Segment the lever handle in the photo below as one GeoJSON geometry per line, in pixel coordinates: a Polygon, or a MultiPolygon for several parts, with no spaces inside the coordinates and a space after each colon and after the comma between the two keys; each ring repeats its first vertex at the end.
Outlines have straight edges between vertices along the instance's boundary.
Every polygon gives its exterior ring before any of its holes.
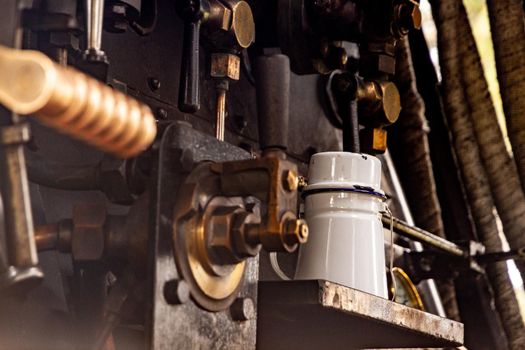
{"type": "Polygon", "coordinates": [[[188,113],[194,113],[198,111],[200,107],[199,68],[199,43],[201,20],[199,19],[192,21],[186,21],[184,31],[183,49],[181,71],[179,93],[179,110],[188,113]]]}
{"type": "Polygon", "coordinates": [[[256,59],[256,85],[259,137],[259,141],[262,149],[274,148],[287,149],[287,144],[289,121],[290,78],[290,65],[288,56],[280,54],[275,54],[268,56],[261,56],[256,59]]]}

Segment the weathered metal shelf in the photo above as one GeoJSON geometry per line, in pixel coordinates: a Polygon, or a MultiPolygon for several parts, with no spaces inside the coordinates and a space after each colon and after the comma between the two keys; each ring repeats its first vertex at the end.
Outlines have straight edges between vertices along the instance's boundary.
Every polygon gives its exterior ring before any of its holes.
{"type": "Polygon", "coordinates": [[[257,338],[257,350],[298,349],[304,350],[313,349],[334,349],[401,348],[422,348],[460,346],[463,342],[463,324],[415,309],[357,290],[322,280],[311,281],[259,282],[257,338]]]}

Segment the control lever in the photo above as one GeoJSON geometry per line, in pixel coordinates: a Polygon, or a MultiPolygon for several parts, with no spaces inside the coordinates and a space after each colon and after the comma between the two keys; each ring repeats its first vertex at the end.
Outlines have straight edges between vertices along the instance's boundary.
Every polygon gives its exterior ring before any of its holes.
{"type": "Polygon", "coordinates": [[[262,149],[274,148],[286,150],[287,144],[289,121],[290,78],[290,64],[288,56],[281,54],[275,54],[271,55],[258,57],[256,61],[256,82],[259,141],[262,149]]]}
{"type": "Polygon", "coordinates": [[[5,222],[5,243],[6,261],[2,261],[0,265],[0,291],[14,294],[31,289],[43,279],[43,273],[39,267],[34,234],[29,194],[29,186],[27,178],[23,148],[23,144],[29,141],[29,129],[27,123],[20,123],[18,116],[12,115],[13,123],[7,123],[3,117],[11,113],[1,107],[0,112],[0,179],[0,189],[3,205],[3,211],[5,222]]]}
{"type": "Polygon", "coordinates": [[[200,31],[202,23],[209,17],[210,7],[208,0],[197,0],[195,1],[187,0],[177,1],[177,12],[185,22],[184,27],[184,33],[180,82],[178,104],[181,111],[187,113],[196,113],[200,108],[200,98],[199,79],[200,71],[199,67],[200,37],[200,31]]]}
{"type": "Polygon", "coordinates": [[[195,1],[186,0],[180,1],[177,11],[185,22],[185,26],[179,96],[179,108],[182,112],[195,113],[200,108],[199,79],[199,58],[200,30],[202,25],[206,26],[206,40],[211,52],[209,60],[208,78],[215,80],[217,96],[216,101],[216,136],[220,141],[224,139],[226,108],[226,93],[229,88],[229,83],[239,80],[240,74],[240,52],[251,45],[254,41],[255,35],[255,26],[251,9],[248,3],[242,0],[205,0],[195,1]]]}

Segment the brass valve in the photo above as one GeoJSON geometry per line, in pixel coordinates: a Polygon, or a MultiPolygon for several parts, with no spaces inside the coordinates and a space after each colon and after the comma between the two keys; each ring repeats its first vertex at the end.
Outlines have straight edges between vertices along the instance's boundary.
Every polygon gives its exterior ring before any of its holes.
{"type": "Polygon", "coordinates": [[[42,122],[63,132],[122,158],[128,158],[136,155],[148,147],[156,136],[156,122],[149,107],[127,96],[72,68],[59,66],[45,55],[37,51],[14,50],[0,46],[0,103],[18,114],[35,114],[42,122]]]}

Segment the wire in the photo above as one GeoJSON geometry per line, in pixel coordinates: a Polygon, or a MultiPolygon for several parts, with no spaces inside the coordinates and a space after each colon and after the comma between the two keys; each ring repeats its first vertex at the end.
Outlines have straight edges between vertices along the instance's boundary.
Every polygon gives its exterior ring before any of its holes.
{"type": "Polygon", "coordinates": [[[277,253],[275,252],[271,252],[269,253],[270,263],[274,271],[278,276],[280,278],[283,280],[287,281],[291,280],[291,278],[287,276],[285,272],[281,269],[279,263],[278,264],[277,253]]]}
{"type": "Polygon", "coordinates": [[[397,286],[395,278],[394,270],[393,262],[394,264],[394,229],[393,231],[394,221],[393,216],[391,211],[387,203],[384,203],[384,211],[381,213],[386,213],[389,215],[390,219],[390,248],[389,267],[389,271],[391,278],[393,287],[392,290],[392,301],[395,301],[396,297],[397,286]]]}

